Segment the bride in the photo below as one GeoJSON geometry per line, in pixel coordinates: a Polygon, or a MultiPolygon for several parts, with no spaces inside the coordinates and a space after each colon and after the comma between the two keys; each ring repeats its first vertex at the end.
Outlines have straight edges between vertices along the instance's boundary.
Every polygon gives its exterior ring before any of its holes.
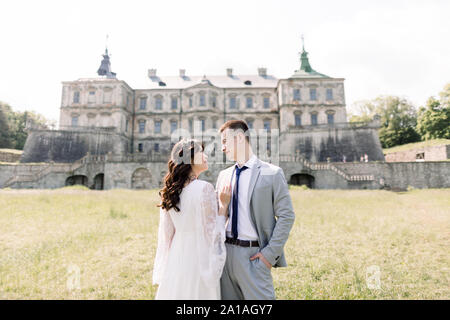
{"type": "Polygon", "coordinates": [[[226,217],[231,196],[231,189],[228,185],[221,190],[218,200],[213,186],[208,182],[197,179],[200,173],[208,169],[207,157],[203,152],[203,146],[195,140],[182,140],[173,147],[168,165],[169,170],[164,179],[164,185],[160,192],[161,201],[160,206],[160,221],[158,235],[158,243],[153,272],[153,284],[159,284],[155,299],[164,299],[190,300],[199,299],[220,299],[220,279],[226,258],[225,239],[225,227],[226,217]]]}

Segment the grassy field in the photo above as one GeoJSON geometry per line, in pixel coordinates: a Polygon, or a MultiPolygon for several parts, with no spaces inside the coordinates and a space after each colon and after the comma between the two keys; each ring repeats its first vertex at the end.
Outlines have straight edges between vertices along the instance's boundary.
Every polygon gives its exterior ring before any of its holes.
{"type": "MultiPolygon", "coordinates": [[[[278,299],[450,299],[450,190],[414,190],[403,193],[383,191],[305,190],[292,186],[291,191],[296,213],[296,221],[285,250],[290,267],[272,270],[278,299]],[[366,277],[372,268],[379,269],[380,287],[368,287],[366,277]]],[[[156,288],[150,284],[158,223],[157,192],[124,190],[90,191],[77,187],[69,187],[56,190],[0,190],[0,299],[153,299],[156,288]],[[79,270],[79,288],[75,278],[79,270]]]]}

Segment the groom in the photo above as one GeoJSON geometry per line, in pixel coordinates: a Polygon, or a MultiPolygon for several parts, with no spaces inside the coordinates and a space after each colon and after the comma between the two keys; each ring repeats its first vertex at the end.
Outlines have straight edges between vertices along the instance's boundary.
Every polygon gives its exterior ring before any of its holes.
{"type": "Polygon", "coordinates": [[[232,197],[229,207],[229,217],[226,232],[226,243],[227,257],[221,280],[221,294],[223,300],[252,300],[275,299],[271,267],[287,267],[284,255],[283,249],[294,221],[295,217],[287,184],[282,169],[274,165],[259,160],[253,152],[249,140],[249,133],[247,124],[240,120],[230,120],[220,127],[222,150],[230,161],[236,161],[235,165],[220,172],[216,187],[220,191],[224,185],[232,185],[232,197]]]}

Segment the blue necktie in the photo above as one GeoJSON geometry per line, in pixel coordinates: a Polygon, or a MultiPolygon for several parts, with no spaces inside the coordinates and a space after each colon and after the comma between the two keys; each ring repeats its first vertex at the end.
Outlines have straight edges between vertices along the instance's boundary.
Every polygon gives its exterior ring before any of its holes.
{"type": "Polygon", "coordinates": [[[245,166],[241,168],[239,168],[236,164],[236,168],[235,170],[236,174],[235,191],[234,193],[233,191],[232,204],[233,211],[232,216],[232,230],[233,238],[236,239],[238,238],[238,232],[237,228],[238,224],[238,205],[239,185],[239,179],[241,172],[249,168],[245,166]]]}

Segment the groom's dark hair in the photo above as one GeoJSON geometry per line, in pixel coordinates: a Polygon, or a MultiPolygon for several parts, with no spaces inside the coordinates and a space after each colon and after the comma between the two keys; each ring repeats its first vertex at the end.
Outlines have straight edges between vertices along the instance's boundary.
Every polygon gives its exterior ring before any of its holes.
{"type": "Polygon", "coordinates": [[[226,129],[239,130],[240,128],[243,132],[248,143],[249,141],[249,134],[248,130],[249,130],[248,126],[245,121],[241,120],[230,120],[226,122],[220,127],[219,132],[221,133],[226,129]]]}

